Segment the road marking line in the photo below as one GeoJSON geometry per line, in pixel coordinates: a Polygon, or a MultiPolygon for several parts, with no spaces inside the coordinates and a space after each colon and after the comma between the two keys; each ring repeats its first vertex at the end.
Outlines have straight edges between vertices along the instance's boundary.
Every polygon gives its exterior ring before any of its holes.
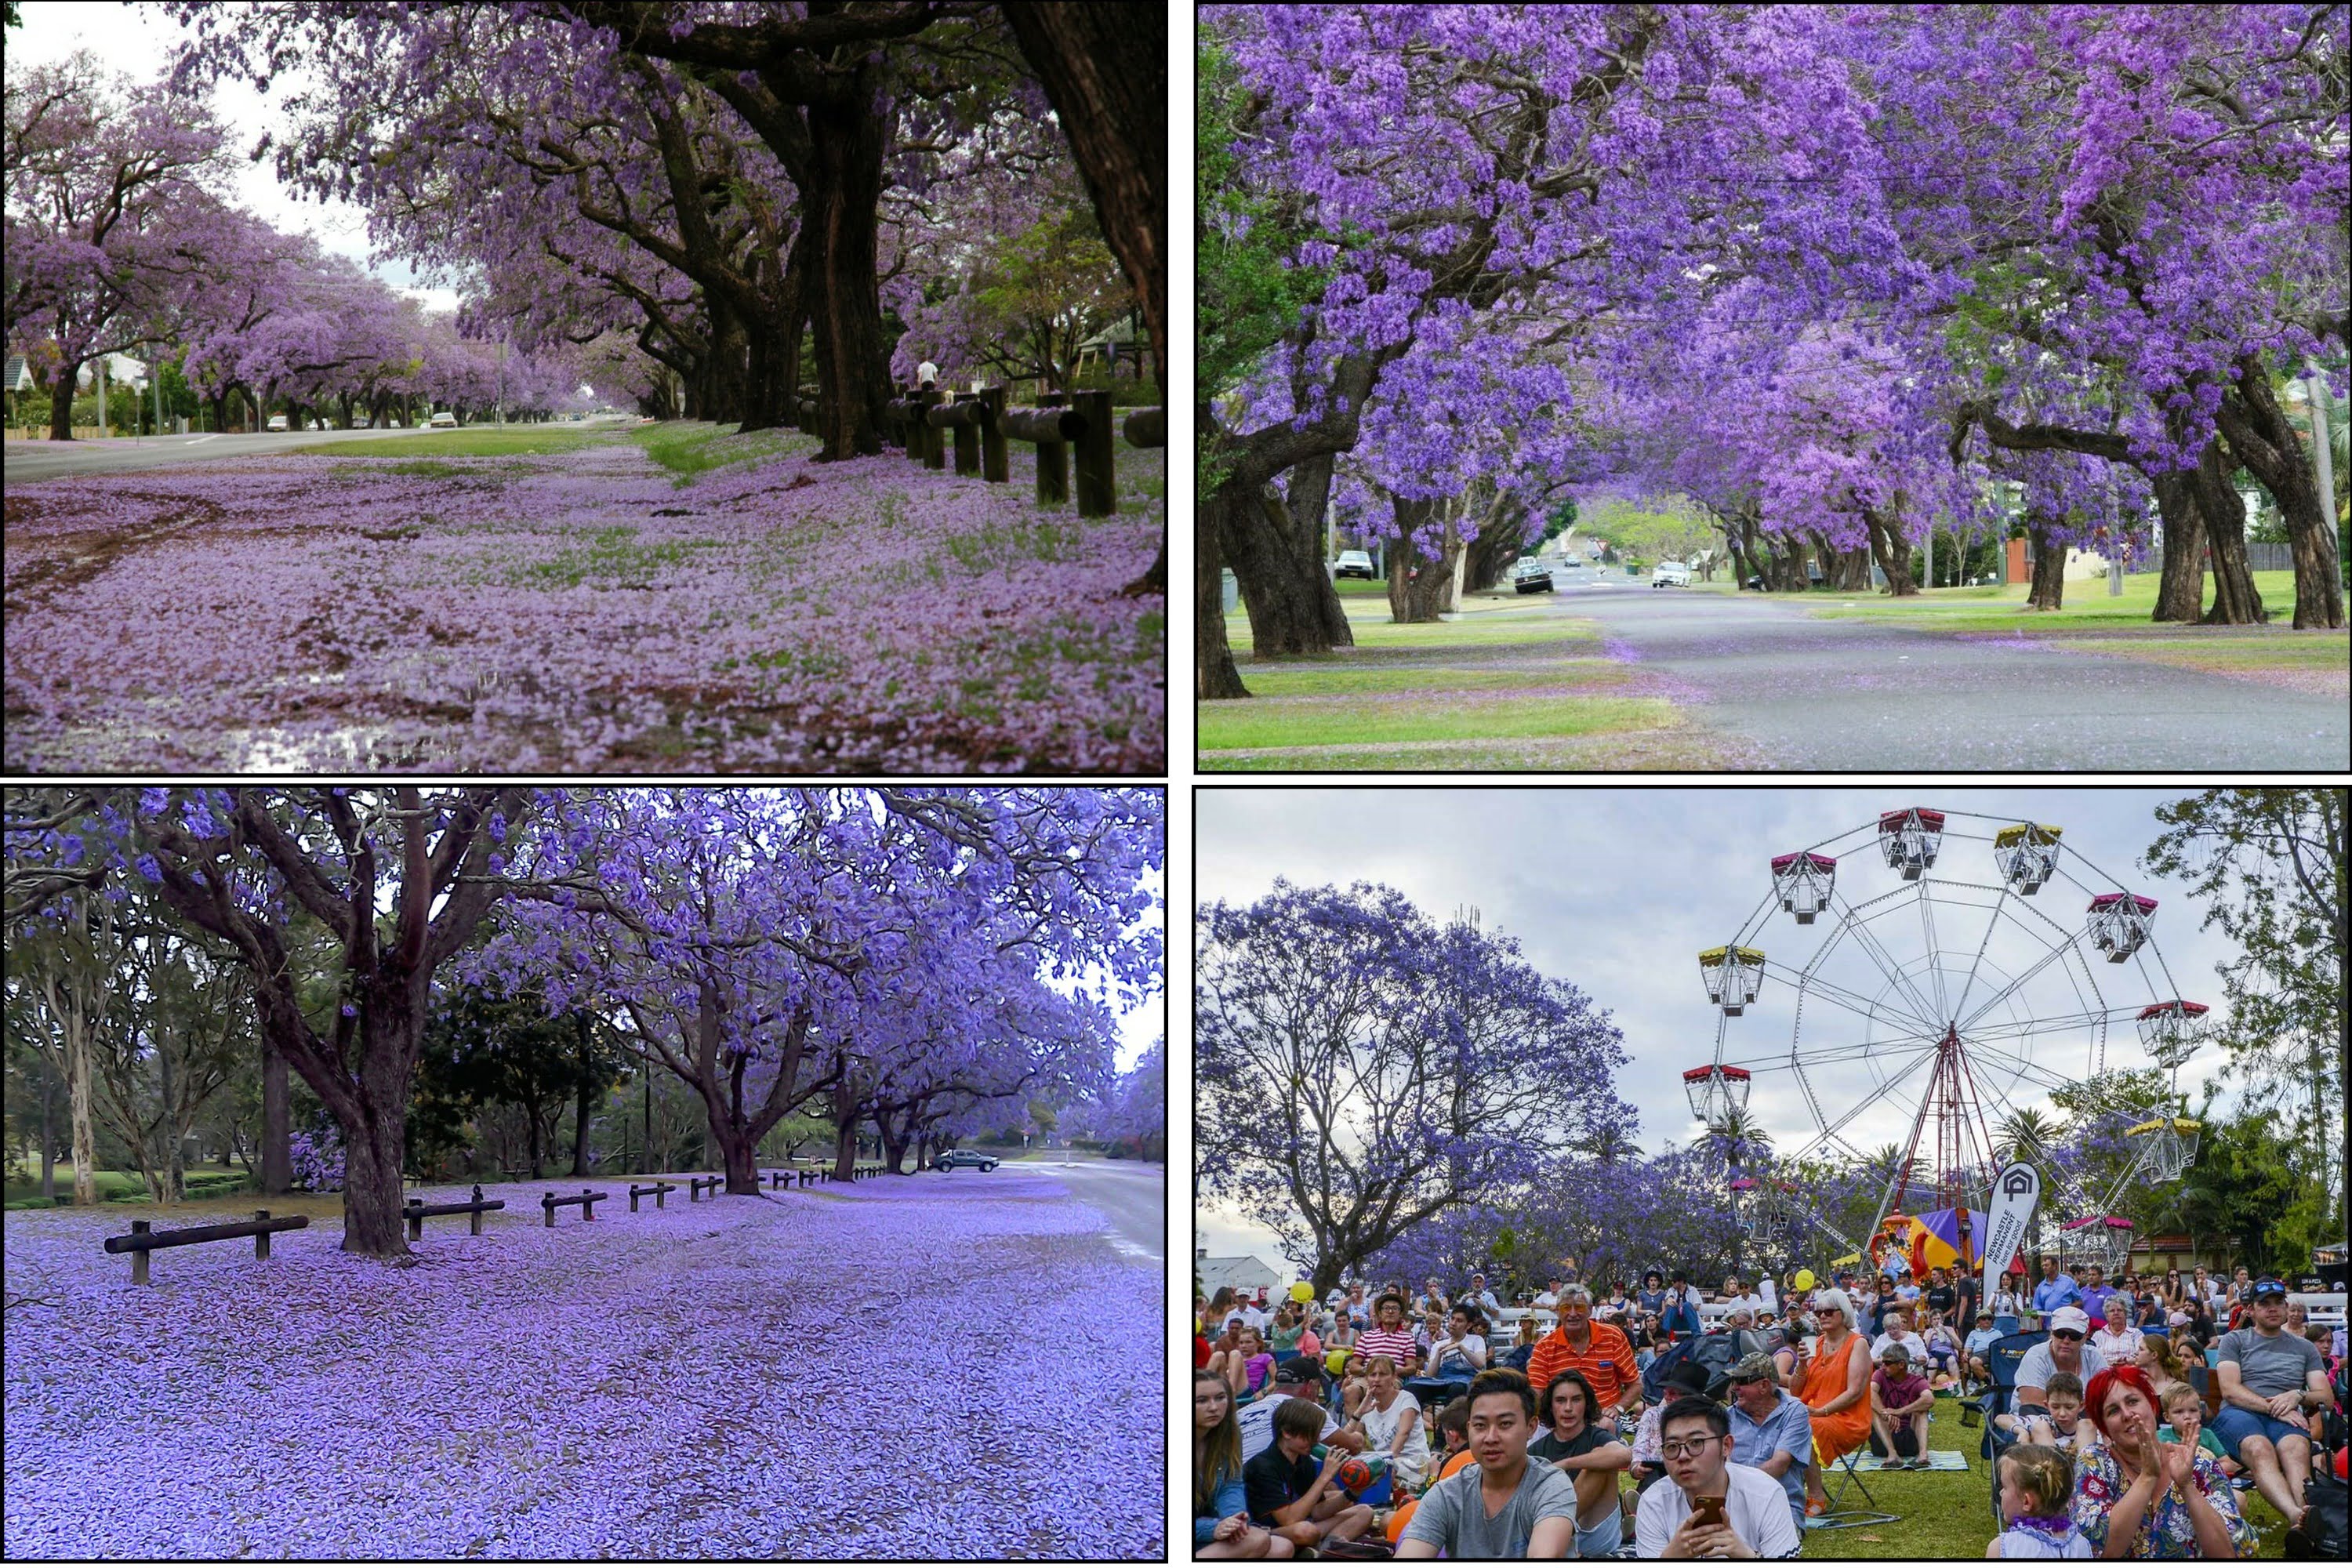
{"type": "Polygon", "coordinates": [[[1153,1252],[1113,1233],[1106,1231],[1105,1235],[1116,1250],[1125,1255],[1139,1258],[1153,1262],[1160,1261],[1160,1255],[1153,1252]]]}
{"type": "Polygon", "coordinates": [[[218,434],[215,433],[192,438],[183,444],[189,445],[194,445],[218,438],[218,434]]]}

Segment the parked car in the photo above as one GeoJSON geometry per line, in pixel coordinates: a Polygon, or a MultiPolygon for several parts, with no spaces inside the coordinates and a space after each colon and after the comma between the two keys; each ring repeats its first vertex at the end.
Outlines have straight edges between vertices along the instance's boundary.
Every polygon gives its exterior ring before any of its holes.
{"type": "Polygon", "coordinates": [[[1654,567],[1651,581],[1652,587],[1671,585],[1677,586],[1687,586],[1691,580],[1690,570],[1682,562],[1662,561],[1654,567]]]}
{"type": "Polygon", "coordinates": [[[370,419],[366,416],[358,416],[352,421],[350,427],[356,429],[363,429],[371,427],[370,419]]]}
{"type": "Polygon", "coordinates": [[[932,1167],[937,1170],[950,1170],[960,1167],[975,1167],[983,1171],[992,1171],[1000,1162],[996,1157],[973,1150],[956,1149],[948,1151],[935,1157],[932,1167]]]}
{"type": "Polygon", "coordinates": [[[456,427],[457,421],[454,412],[445,410],[436,412],[432,415],[428,423],[428,428],[442,428],[456,427]]]}
{"type": "Polygon", "coordinates": [[[1361,550],[1348,550],[1340,552],[1334,566],[1334,578],[1357,577],[1367,580],[1377,580],[1378,574],[1370,553],[1361,550]]]}
{"type": "Polygon", "coordinates": [[[1517,593],[1523,595],[1537,592],[1550,593],[1555,590],[1549,564],[1536,558],[1526,558],[1517,563],[1511,570],[1511,580],[1517,593]]]}
{"type": "Polygon", "coordinates": [[[289,419],[286,415],[269,416],[265,428],[270,432],[286,432],[289,428],[289,419]]]}

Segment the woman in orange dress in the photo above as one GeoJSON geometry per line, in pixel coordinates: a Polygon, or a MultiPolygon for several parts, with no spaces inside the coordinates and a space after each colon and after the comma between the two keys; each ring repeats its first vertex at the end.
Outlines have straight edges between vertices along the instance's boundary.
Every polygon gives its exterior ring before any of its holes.
{"type": "Polygon", "coordinates": [[[1821,1468],[1863,1444],[1871,1430],[1868,1393],[1871,1361],[1868,1342],[1854,1331],[1851,1300],[1841,1289],[1816,1289],[1811,1298],[1820,1342],[1811,1357],[1801,1348],[1789,1381],[1809,1410],[1816,1453],[1805,1471],[1808,1517],[1823,1513],[1828,1500],[1821,1481],[1821,1468]]]}

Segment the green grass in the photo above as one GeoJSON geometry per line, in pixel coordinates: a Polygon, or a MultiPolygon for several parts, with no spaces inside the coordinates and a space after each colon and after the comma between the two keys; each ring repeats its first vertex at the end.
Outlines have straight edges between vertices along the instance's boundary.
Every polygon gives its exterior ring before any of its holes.
{"type": "Polygon", "coordinates": [[[1199,744],[1203,752],[1234,749],[1316,746],[1354,743],[1541,738],[1665,727],[1676,721],[1673,705],[1662,700],[1580,697],[1509,697],[1472,700],[1444,697],[1423,700],[1288,702],[1266,700],[1203,705],[1200,718],[1199,744]]]}
{"type": "MultiPolygon", "coordinates": [[[[1936,1402],[1928,1448],[1960,1452],[1969,1467],[1967,1475],[1947,1472],[1872,1472],[1860,1478],[1881,1506],[1876,1511],[1898,1515],[1899,1523],[1803,1532],[1801,1557],[1826,1559],[1980,1559],[1996,1531],[1990,1504],[1991,1484],[1979,1450],[1983,1428],[1960,1424],[1958,1400],[1946,1397],[1936,1402]]],[[[2241,1510],[2262,1536],[2254,1556],[2272,1559],[2284,1557],[2284,1521],[2252,1491],[2238,1494],[2241,1510]]],[[[1846,1493],[1850,1505],[1863,1507],[1860,1490],[1846,1493]]]]}
{"type": "MultiPolygon", "coordinates": [[[[2060,610],[2044,612],[2025,609],[2027,584],[1932,589],[1900,600],[1872,593],[1765,595],[1798,604],[1819,617],[1910,623],[1930,629],[1958,631],[2024,632],[2037,636],[2084,630],[2133,628],[2158,634],[2178,629],[2149,622],[2160,581],[2158,574],[2126,575],[2122,596],[2109,597],[2105,580],[2067,582],[2060,610]]],[[[2255,585],[2266,607],[2282,618],[2291,616],[2294,598],[2293,572],[2254,572],[2255,585]]]]}
{"type": "Polygon", "coordinates": [[[740,435],[737,426],[672,422],[635,429],[626,437],[642,447],[651,460],[677,475],[680,489],[705,473],[732,466],[761,462],[821,449],[822,440],[814,436],[786,429],[772,429],[740,435]]]}
{"type": "MultiPolygon", "coordinates": [[[[184,1173],[192,1196],[217,1195],[225,1202],[249,1188],[250,1179],[241,1168],[193,1167],[184,1173]]],[[[137,1173],[100,1169],[92,1174],[98,1200],[106,1204],[146,1203],[148,1193],[144,1183],[137,1173]]],[[[5,1185],[5,1206],[10,1210],[49,1206],[42,1197],[37,1161],[10,1169],[5,1185]]],[[[53,1168],[58,1197],[69,1207],[72,1199],[74,1169],[69,1161],[58,1160],[53,1168]]]]}
{"type": "Polygon", "coordinates": [[[521,563],[509,570],[505,578],[516,585],[538,588],[571,588],[592,579],[625,586],[647,586],[661,571],[687,561],[694,551],[715,548],[716,541],[668,539],[644,545],[637,542],[638,529],[625,525],[617,525],[585,532],[583,544],[561,551],[551,558],[521,563]]]}
{"type": "Polygon", "coordinates": [[[1356,643],[1328,656],[1261,663],[1252,661],[1246,617],[1228,617],[1228,629],[1251,700],[1199,705],[1198,744],[1204,769],[1269,770],[1399,768],[1478,770],[1533,768],[1706,767],[1725,765],[1717,745],[1686,731],[1671,701],[1626,691],[1638,677],[1630,668],[1603,658],[1596,624],[1507,600],[1474,599],[1450,622],[1393,624],[1378,584],[1360,594],[1340,584],[1356,643]]]}
{"type": "Polygon", "coordinates": [[[324,454],[343,457],[384,458],[420,455],[438,457],[522,455],[561,453],[611,440],[609,433],[590,433],[547,426],[518,426],[501,428],[494,426],[449,429],[329,443],[302,448],[300,455],[324,454]]]}

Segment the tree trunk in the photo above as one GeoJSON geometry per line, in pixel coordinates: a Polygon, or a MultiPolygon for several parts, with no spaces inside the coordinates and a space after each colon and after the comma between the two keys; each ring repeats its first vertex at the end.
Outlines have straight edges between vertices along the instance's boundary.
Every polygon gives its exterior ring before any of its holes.
{"type": "Polygon", "coordinates": [[[2208,625],[2246,625],[2264,623],[2268,617],[2253,583],[2245,550],[2243,501],[2231,483],[2217,438],[2207,444],[2189,479],[2203,518],[2215,585],[2215,603],[2200,619],[2208,625]]]}
{"type": "Polygon", "coordinates": [[[1223,603],[1223,540],[1227,530],[1226,514],[1244,499],[1223,487],[1196,504],[1195,542],[1195,699],[1204,700],[1245,698],[1250,695],[1234,665],[1227,636],[1223,603]]]}
{"type": "Polygon", "coordinates": [[[890,395],[877,279],[877,215],[882,190],[886,125],[891,111],[879,49],[866,56],[837,87],[806,107],[814,187],[802,192],[803,221],[813,226],[817,240],[812,307],[820,370],[819,431],[824,441],[822,461],[879,454],[885,407],[890,395]]]}
{"type": "Polygon", "coordinates": [[[1439,521],[1444,503],[1391,496],[1397,534],[1389,552],[1388,597],[1392,617],[1399,624],[1434,622],[1452,606],[1454,563],[1462,545],[1448,531],[1441,542],[1439,558],[1432,561],[1413,541],[1413,534],[1439,521]]]}
{"type": "Polygon", "coordinates": [[[2231,454],[2272,492],[2284,521],[2294,564],[2296,594],[2293,625],[2296,629],[2342,627],[2346,623],[2336,532],[2300,438],[2277,401],[2267,372],[2257,358],[2241,359],[2237,382],[2221,405],[2218,420],[2231,454]]]}
{"type": "Polygon", "coordinates": [[[1165,331],[1167,184],[1167,45],[1165,12],[1149,7],[1053,5],[1010,0],[1002,8],[1017,41],[1052,102],[1094,204],[1101,231],[1134,289],[1152,348],[1155,375],[1165,400],[1167,391],[1165,331]]]}
{"type": "Polygon", "coordinates": [[[282,1195],[291,1191],[290,1131],[290,1099],[286,1058],[263,1035],[263,1120],[261,1158],[261,1191],[268,1195],[282,1195]]]}
{"type": "Polygon", "coordinates": [[[2158,598],[2151,619],[2158,622],[2196,623],[2202,612],[2206,543],[2202,515],[2186,475],[2175,472],[2149,474],[2166,533],[2158,598]]]}
{"type": "Polygon", "coordinates": [[[854,1179],[856,1152],[856,1118],[853,1113],[847,1121],[837,1122],[834,1175],[835,1180],[846,1181],[854,1179]]]}
{"type": "Polygon", "coordinates": [[[2067,552],[2064,546],[2052,542],[2042,522],[2038,519],[2029,521],[2028,526],[2033,554],[2028,606],[2036,610],[2056,611],[2063,606],[2063,570],[2067,552]]]}
{"type": "Polygon", "coordinates": [[[1893,525],[1884,520],[1873,510],[1865,509],[1864,514],[1868,532],[1869,547],[1881,573],[1885,575],[1889,593],[1897,597],[1916,595],[1920,590],[1911,575],[1908,545],[1893,525]]]}
{"type": "Polygon", "coordinates": [[[1301,552],[1297,532],[1286,508],[1269,486],[1241,486],[1229,481],[1211,500],[1223,523],[1220,539],[1226,563],[1234,569],[1251,626],[1255,659],[1320,654],[1354,644],[1343,605],[1316,549],[1301,552]]]}
{"type": "Polygon", "coordinates": [[[343,1124],[345,1163],[344,1198],[345,1236],[341,1250],[373,1257],[394,1258],[410,1256],[403,1230],[405,1097],[383,1097],[373,1085],[363,1085],[358,1125],[343,1124]]]}
{"type": "Polygon", "coordinates": [[[583,1178],[588,1174],[587,1157],[592,1105],[590,1091],[592,1064],[589,1018],[583,1011],[575,1015],[580,1044],[579,1060],[580,1084],[576,1110],[572,1176],[583,1178]]]}
{"type": "Polygon", "coordinates": [[[53,440],[73,440],[70,410],[81,362],[60,365],[58,373],[58,378],[51,391],[51,426],[49,438],[53,440]]]}
{"type": "Polygon", "coordinates": [[[55,1140],[52,1115],[54,1093],[54,1076],[45,1052],[40,1058],[42,1078],[40,1133],[41,1148],[41,1194],[46,1204],[54,1207],[56,1195],[54,1170],[55,1140]]]}
{"type": "Polygon", "coordinates": [[[67,1029],[68,1082],[75,1173],[73,1199],[78,1206],[96,1204],[95,1163],[97,1158],[91,1112],[91,1067],[86,1021],[67,1029]]]}

